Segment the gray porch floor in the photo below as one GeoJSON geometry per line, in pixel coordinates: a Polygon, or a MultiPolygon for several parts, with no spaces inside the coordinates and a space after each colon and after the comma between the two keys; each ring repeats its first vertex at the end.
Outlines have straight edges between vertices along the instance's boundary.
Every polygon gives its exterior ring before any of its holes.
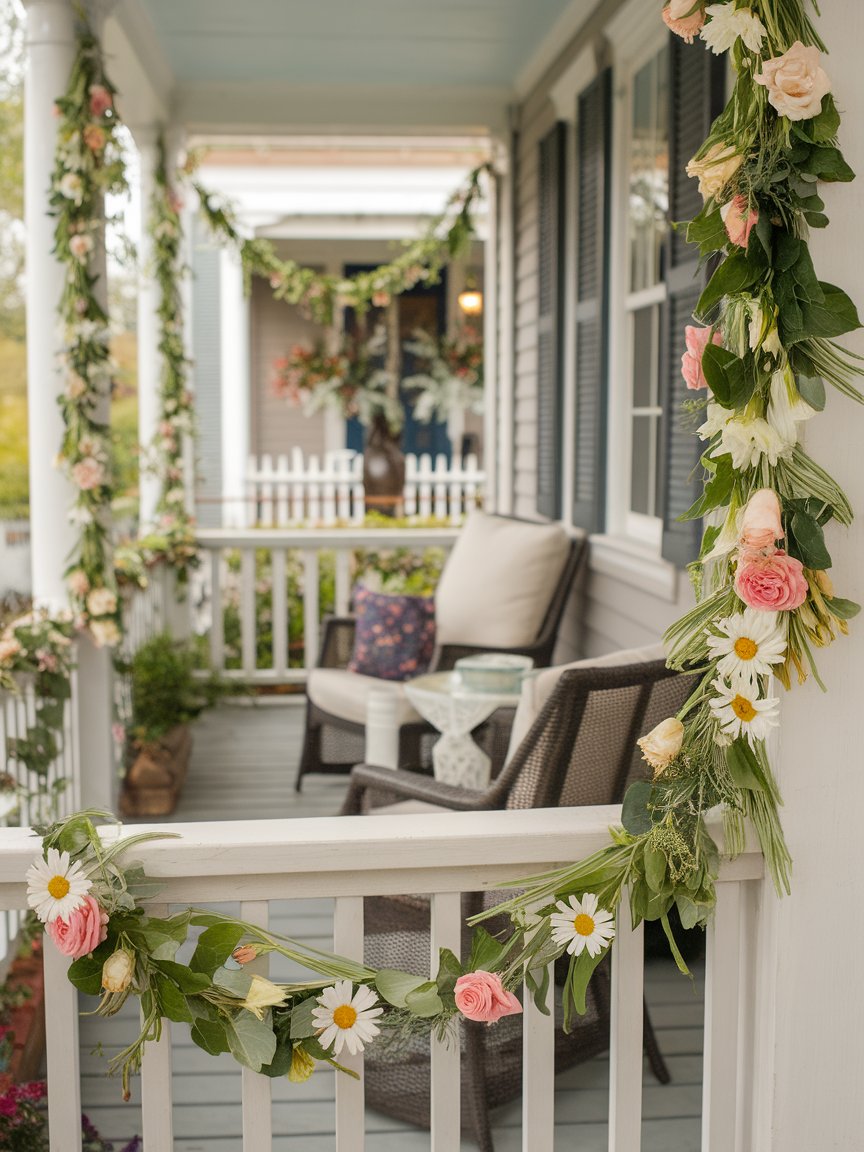
{"type": "MultiPolygon", "coordinates": [[[[190,773],[174,821],[329,815],[338,811],[345,786],[344,778],[309,777],[299,798],[293,789],[302,729],[303,707],[290,705],[252,707],[226,705],[198,721],[190,773]]],[[[672,1084],[657,1085],[646,1065],[643,1099],[643,1152],[696,1152],[700,1147],[703,970],[697,969],[695,985],[678,974],[673,964],[665,959],[646,962],[646,996],[661,1048],[671,1071],[672,1084]]],[[[241,1152],[240,1073],[230,1057],[212,1058],[195,1047],[183,1025],[174,1027],[175,1152],[241,1152]]],[[[141,1130],[139,1085],[135,1083],[130,1104],[121,1103],[119,1082],[104,1077],[105,1062],[135,1036],[137,1016],[132,1004],[110,1022],[87,1016],[81,1019],[82,1107],[104,1137],[119,1146],[141,1130]]],[[[556,1080],[556,1152],[600,1152],[607,1147],[608,1060],[602,1057],[565,1071],[556,1080]]],[[[273,1081],[274,1152],[331,1152],[335,1149],[333,1101],[334,1072],[322,1069],[303,1085],[273,1081]]],[[[332,946],[331,901],[282,902],[272,907],[272,927],[318,947],[332,946]]],[[[367,1152],[418,1152],[429,1147],[429,1134],[370,1111],[367,1115],[367,1152]]],[[[494,1118],[496,1152],[517,1152],[522,1148],[519,1102],[498,1109],[494,1118]]],[[[275,978],[288,978],[288,973],[274,966],[275,978]]],[[[477,1147],[465,1139],[463,1150],[477,1147]]]]}

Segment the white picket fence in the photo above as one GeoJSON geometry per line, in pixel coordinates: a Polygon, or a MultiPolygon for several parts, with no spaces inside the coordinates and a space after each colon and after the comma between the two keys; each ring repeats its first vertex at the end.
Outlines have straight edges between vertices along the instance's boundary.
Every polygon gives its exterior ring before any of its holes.
{"type": "MultiPolygon", "coordinates": [[[[431,895],[431,972],[436,970],[439,947],[460,951],[461,892],[511,887],[513,879],[586,856],[608,844],[608,826],[620,820],[620,807],[461,813],[448,820],[426,815],[389,816],[206,823],[169,826],[179,839],[144,843],[134,850],[149,875],[161,883],[156,915],[169,905],[231,903],[243,918],[267,928],[270,900],[335,898],[334,949],[351,958],[363,960],[363,897],[423,893],[431,895]]],[[[751,1066],[752,1041],[743,1005],[751,1004],[755,977],[748,943],[764,863],[758,853],[750,852],[720,867],[716,924],[709,930],[706,982],[701,1152],[731,1152],[751,1145],[745,1136],[752,1078],[739,1072],[751,1066]]],[[[619,914],[612,969],[608,1152],[638,1152],[642,1146],[643,946],[641,927],[631,932],[626,893],[619,914]]],[[[49,944],[45,951],[49,1115],[52,1152],[80,1152],[79,999],[66,977],[69,961],[49,944]]],[[[554,1015],[543,1015],[525,993],[521,1152],[553,1152],[555,1116],[554,1015]]],[[[161,1040],[147,1047],[142,1072],[142,1117],[144,1152],[165,1152],[175,1146],[170,1023],[163,1020],[161,1040]]],[[[456,1152],[460,1147],[460,1060],[457,1045],[432,1039],[431,1152],[456,1152]]],[[[336,1076],[335,1152],[364,1152],[365,1110],[361,1056],[342,1058],[360,1077],[336,1076]]],[[[273,1145],[271,1079],[241,1070],[243,1152],[269,1152],[273,1145]]],[[[39,843],[20,828],[0,838],[0,910],[20,909],[24,900],[24,874],[39,843]]]]}
{"type": "MultiPolygon", "coordinates": [[[[322,459],[313,454],[306,460],[301,449],[295,448],[290,455],[269,456],[250,457],[247,472],[247,526],[270,527],[356,525],[363,523],[366,509],[363,482],[363,457],[350,450],[327,452],[322,459]]],[[[485,477],[474,454],[467,455],[462,462],[449,465],[444,454],[436,456],[407,454],[403,501],[405,516],[446,520],[455,525],[480,503],[485,477]]]]}

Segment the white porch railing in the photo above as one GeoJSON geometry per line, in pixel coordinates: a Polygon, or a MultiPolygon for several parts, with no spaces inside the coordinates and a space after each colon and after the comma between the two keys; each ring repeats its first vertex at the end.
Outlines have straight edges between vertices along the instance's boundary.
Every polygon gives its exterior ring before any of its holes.
{"type": "MultiPolygon", "coordinates": [[[[171,825],[182,838],[143,844],[134,849],[150,876],[162,882],[158,905],[240,902],[240,915],[266,928],[269,900],[335,897],[334,948],[359,961],[363,955],[363,896],[426,893],[431,895],[433,971],[440,946],[460,951],[461,892],[505,888],[517,877],[587,855],[608,844],[608,825],[618,819],[621,809],[611,807],[466,813],[445,821],[433,816],[403,816],[397,826],[389,816],[171,825]]],[[[748,1003],[751,975],[742,930],[745,910],[762,875],[762,858],[751,852],[722,867],[719,883],[716,928],[709,931],[705,1017],[702,1152],[733,1152],[748,1109],[746,1068],[749,1042],[740,1005],[748,1003]]],[[[639,1152],[641,1146],[643,965],[641,928],[630,932],[626,904],[620,914],[613,960],[608,1152],[639,1152]]],[[[51,1152],[80,1152],[80,1088],[77,993],[66,979],[67,962],[50,944],[45,950],[51,1152]]],[[[552,1152],[555,1120],[554,1018],[540,1013],[525,995],[522,1152],[552,1152]]],[[[148,1048],[142,1073],[142,1120],[145,1152],[165,1152],[173,1146],[172,1083],[170,1025],[164,1022],[161,1042],[148,1048]]],[[[460,1146],[460,1059],[455,1047],[432,1042],[431,1152],[457,1152],[460,1146]]],[[[239,1069],[242,1082],[243,1152],[269,1152],[272,1145],[271,1080],[239,1069]]],[[[24,900],[24,875],[39,842],[21,829],[8,831],[0,843],[0,909],[18,909],[24,900]]],[[[335,1107],[336,1152],[364,1152],[364,1103],[362,1083],[337,1075],[335,1107]]],[[[362,1057],[349,1062],[362,1076],[362,1057]]]]}
{"type": "MultiPolygon", "coordinates": [[[[339,523],[361,525],[366,512],[363,482],[363,460],[361,455],[350,450],[327,452],[321,462],[317,454],[305,459],[301,449],[295,448],[290,455],[279,455],[274,463],[272,456],[250,457],[247,473],[248,526],[258,525],[263,528],[295,526],[333,526],[339,523]]],[[[456,525],[479,503],[485,478],[475,455],[467,455],[463,462],[449,465],[445,456],[406,454],[405,461],[404,511],[406,516],[447,520],[456,525]]]]}
{"type": "Polygon", "coordinates": [[[349,608],[352,572],[352,553],[359,549],[382,551],[407,548],[417,552],[432,547],[449,549],[458,537],[457,528],[419,529],[330,529],[219,530],[199,531],[197,543],[206,557],[197,578],[201,584],[192,599],[201,606],[196,608],[195,631],[208,633],[212,668],[249,683],[301,683],[318,658],[320,639],[320,557],[325,553],[335,554],[335,614],[344,615],[349,608]],[[302,667],[290,667],[288,635],[289,631],[288,576],[289,557],[298,557],[302,570],[302,667]],[[229,609],[239,621],[238,652],[229,652],[225,632],[229,609]],[[258,640],[264,624],[273,637],[268,653],[262,657],[258,640]],[[266,558],[269,572],[265,587],[258,579],[262,555],[266,558]],[[273,599],[262,615],[261,598],[270,595],[273,599]],[[239,661],[240,668],[227,668],[229,657],[239,661]],[[239,562],[228,563],[231,552],[239,553],[239,562]]]}

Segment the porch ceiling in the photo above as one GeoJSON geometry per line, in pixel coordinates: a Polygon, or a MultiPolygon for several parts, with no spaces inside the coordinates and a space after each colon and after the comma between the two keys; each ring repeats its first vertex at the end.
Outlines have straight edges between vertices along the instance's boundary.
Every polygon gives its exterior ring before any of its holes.
{"type": "MultiPolygon", "coordinates": [[[[183,0],[121,0],[114,14],[114,57],[133,55],[152,91],[152,100],[196,134],[260,131],[367,130],[501,128],[520,77],[544,48],[562,48],[592,0],[315,0],[183,0]]],[[[129,108],[123,111],[131,124],[146,118],[132,70],[126,70],[129,108]]]]}

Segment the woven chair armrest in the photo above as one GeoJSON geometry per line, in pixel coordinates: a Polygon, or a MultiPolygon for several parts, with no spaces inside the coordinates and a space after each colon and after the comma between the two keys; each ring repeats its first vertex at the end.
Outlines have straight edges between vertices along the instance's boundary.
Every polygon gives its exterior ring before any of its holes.
{"type": "Polygon", "coordinates": [[[353,648],[356,620],[353,616],[338,617],[331,616],[324,618],[318,666],[324,668],[345,668],[350,659],[353,648]]]}
{"type": "Polygon", "coordinates": [[[457,811],[483,810],[495,807],[487,792],[467,789],[444,783],[412,771],[391,769],[374,765],[360,764],[352,769],[348,791],[342,809],[341,815],[357,815],[363,812],[363,797],[367,789],[379,789],[403,799],[419,800],[457,811]]]}

